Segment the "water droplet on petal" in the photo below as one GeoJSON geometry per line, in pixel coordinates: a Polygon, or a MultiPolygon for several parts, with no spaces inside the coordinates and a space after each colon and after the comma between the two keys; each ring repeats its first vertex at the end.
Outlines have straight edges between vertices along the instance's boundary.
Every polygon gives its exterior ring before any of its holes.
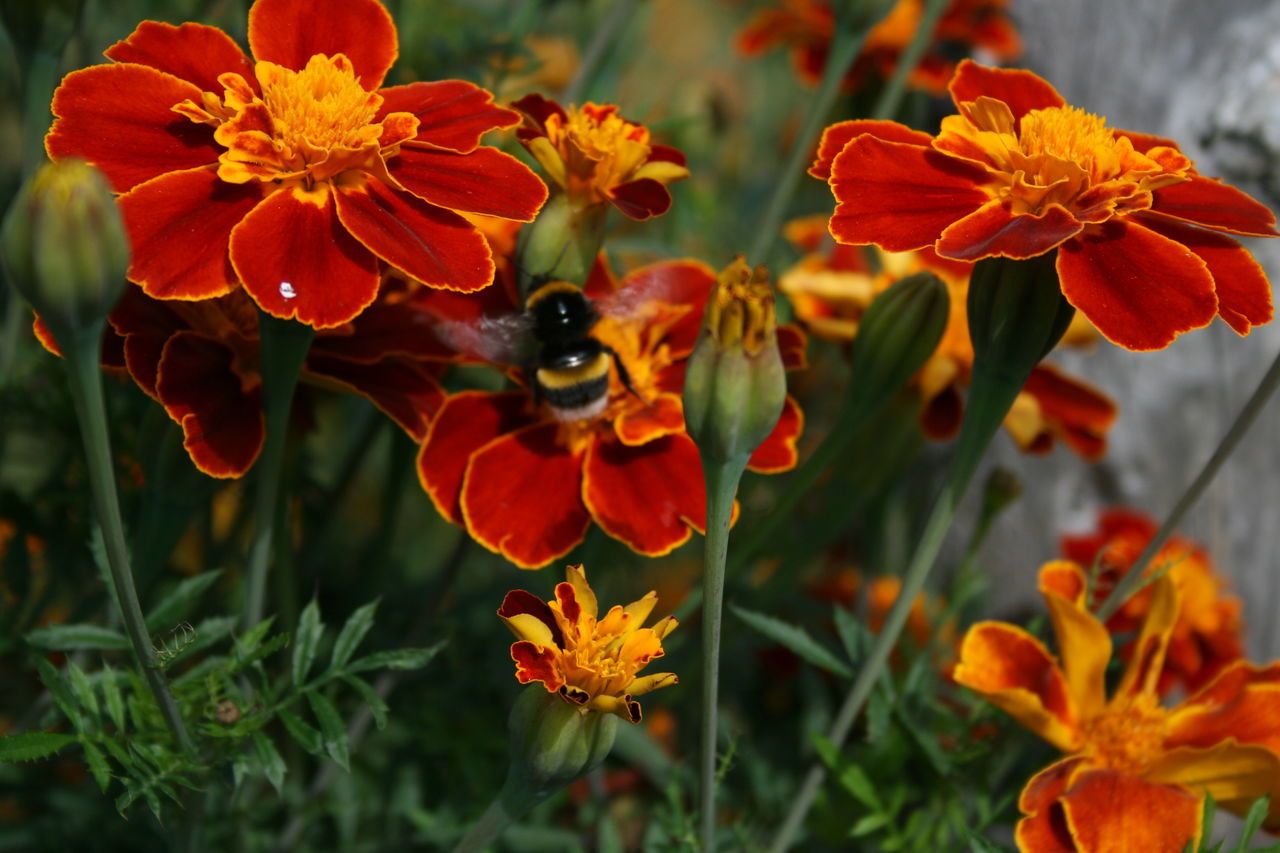
{"type": "Polygon", "coordinates": [[[287,301],[296,297],[296,291],[291,283],[286,281],[280,283],[279,288],[280,295],[287,301]]]}

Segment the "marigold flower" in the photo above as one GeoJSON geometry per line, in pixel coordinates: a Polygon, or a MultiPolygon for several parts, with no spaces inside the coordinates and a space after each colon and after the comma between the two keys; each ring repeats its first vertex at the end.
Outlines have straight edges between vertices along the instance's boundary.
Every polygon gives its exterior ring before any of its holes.
{"type": "MultiPolygon", "coordinates": [[[[637,552],[652,556],[664,555],[704,529],[705,491],[698,449],[686,433],[681,396],[686,364],[698,336],[704,303],[717,278],[713,271],[701,263],[677,259],[637,269],[618,282],[600,265],[585,286],[586,295],[607,308],[590,334],[613,350],[630,376],[631,391],[611,369],[607,401],[598,416],[562,422],[546,404],[537,404],[528,388],[501,392],[466,391],[449,396],[436,417],[417,458],[420,481],[439,511],[485,546],[524,568],[536,568],[571,551],[583,538],[592,521],[637,552]]],[[[789,397],[775,429],[749,460],[752,471],[771,472],[789,470],[797,461],[796,442],[804,422],[798,405],[789,397]]],[[[786,363],[795,368],[803,364],[804,337],[797,329],[782,326],[777,335],[786,363]]],[[[475,317],[462,295],[432,294],[431,301],[450,300],[450,313],[475,317]]],[[[508,365],[498,365],[520,382],[524,378],[508,365]]]]}
{"type": "Polygon", "coordinates": [[[1034,776],[1022,791],[1019,806],[1025,816],[1015,830],[1019,848],[1027,853],[1096,853],[1137,850],[1153,853],[1180,853],[1187,843],[1200,838],[1203,796],[1211,794],[1222,807],[1242,813],[1262,794],[1273,797],[1267,826],[1280,826],[1280,663],[1260,667],[1237,661],[1201,690],[1173,709],[1160,706],[1156,687],[1179,610],[1177,586],[1167,574],[1154,583],[1150,605],[1124,675],[1108,701],[1104,677],[1113,646],[1107,629],[1085,608],[1086,578],[1079,565],[1064,561],[1046,564],[1040,572],[1040,588],[1048,605],[1061,658],[1060,664],[1035,637],[1016,625],[985,621],[970,628],[962,642],[954,680],[978,692],[1067,755],[1034,776]]]}
{"type": "MultiPolygon", "coordinates": [[[[1179,612],[1170,637],[1168,650],[1158,687],[1163,695],[1180,686],[1192,692],[1204,686],[1229,665],[1243,657],[1241,602],[1237,596],[1225,594],[1226,580],[1216,573],[1208,553],[1198,543],[1173,535],[1151,561],[1146,572],[1167,571],[1179,591],[1179,612]]],[[[1101,514],[1096,533],[1061,537],[1062,554],[1068,559],[1085,566],[1099,565],[1090,606],[1099,605],[1123,575],[1127,574],[1158,529],[1156,522],[1142,513],[1125,509],[1111,509],[1101,514]]],[[[1128,600],[1106,623],[1113,635],[1136,631],[1152,604],[1152,591],[1148,586],[1128,600]]],[[[1120,648],[1126,659],[1132,652],[1132,643],[1120,648]]]]}
{"type": "Polygon", "coordinates": [[[658,601],[654,591],[625,607],[616,604],[600,619],[596,596],[587,582],[582,565],[569,565],[566,570],[567,580],[555,586],[555,598],[547,603],[525,590],[510,591],[497,614],[518,639],[511,647],[511,656],[516,665],[516,678],[523,684],[537,682],[569,703],[588,709],[614,714],[635,724],[642,720],[641,706],[635,697],[679,682],[675,673],[637,674],[653,660],[663,656],[662,641],[678,624],[673,616],[665,616],[648,628],[642,627],[658,601]]]}
{"type": "Polygon", "coordinates": [[[1226,234],[1278,237],[1275,214],[1241,191],[1199,174],[1171,140],[1106,127],[1104,119],[1068,105],[1050,84],[1028,71],[992,69],[964,60],[949,87],[959,114],[946,117],[936,138],[894,122],[854,120],[827,128],[810,174],[828,180],[838,204],[829,225],[832,235],[843,244],[874,244],[893,252],[933,247],[941,257],[969,261],[998,256],[1022,259],[1053,253],[1063,295],[1110,341],[1131,350],[1162,349],[1181,333],[1208,325],[1216,314],[1241,335],[1273,318],[1268,278],[1247,250],[1226,234]]]}
{"type": "Polygon", "coordinates": [[[648,128],[621,118],[615,105],[588,104],[566,108],[537,94],[531,94],[511,104],[525,116],[516,136],[542,166],[555,185],[569,197],[578,209],[609,203],[631,219],[644,220],[667,212],[672,199],[666,185],[689,176],[684,155],[674,148],[652,142],[648,128]]]}
{"type": "Polygon", "coordinates": [[[546,187],[517,159],[478,142],[486,131],[518,123],[518,114],[494,105],[488,92],[467,82],[451,80],[379,88],[398,51],[395,24],[378,0],[258,0],[249,11],[248,38],[255,63],[221,30],[193,22],[175,26],[148,20],[105,53],[113,63],[82,69],[66,76],[53,97],[54,123],[45,141],[51,158],[82,157],[104,170],[117,193],[135,253],[128,275],[151,297],[192,301],[222,296],[242,285],[263,311],[322,329],[348,323],[378,296],[380,261],[429,286],[473,292],[493,279],[493,263],[484,237],[455,211],[469,211],[530,222],[546,199],[546,187]]]}
{"type": "MultiPolygon", "coordinates": [[[[914,379],[924,402],[920,422],[925,435],[937,441],[954,437],[964,416],[963,390],[970,382],[974,359],[967,318],[968,283],[973,264],[941,258],[930,248],[908,253],[894,253],[832,243],[825,229],[825,217],[819,216],[788,222],[785,235],[807,255],[779,278],[779,287],[791,301],[797,316],[816,336],[843,343],[856,337],[860,319],[875,298],[897,280],[922,270],[935,273],[946,283],[950,297],[949,321],[937,348],[914,379]]],[[[1095,462],[1105,454],[1108,432],[1117,415],[1115,404],[1098,390],[1046,363],[1035,367],[1004,421],[1005,429],[1024,452],[1042,455],[1051,451],[1059,439],[1085,458],[1095,462]]],[[[1062,341],[1065,345],[1083,346],[1096,339],[1096,332],[1079,313],[1062,341]]]]}
{"type": "MultiPolygon", "coordinates": [[[[976,47],[996,59],[1010,60],[1021,54],[1021,41],[1008,15],[1009,0],[951,0],[937,24],[927,53],[908,77],[908,85],[935,95],[943,94],[955,68],[955,55],[976,47]]],[[[809,86],[821,81],[836,26],[832,3],[827,0],[783,0],[772,7],[757,12],[738,35],[737,48],[745,56],[755,56],[775,47],[788,46],[797,75],[809,86]]],[[[893,75],[901,55],[912,41],[924,15],[924,0],[898,0],[885,17],[868,33],[860,53],[845,79],[845,88],[855,88],[872,74],[886,80],[893,75]]]]}

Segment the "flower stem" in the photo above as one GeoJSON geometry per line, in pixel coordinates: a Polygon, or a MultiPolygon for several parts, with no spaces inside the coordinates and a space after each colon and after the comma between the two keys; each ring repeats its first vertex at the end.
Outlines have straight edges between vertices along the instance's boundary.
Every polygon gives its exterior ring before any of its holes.
{"type": "Polygon", "coordinates": [[[698,770],[699,774],[700,829],[701,849],[708,853],[715,850],[715,795],[718,719],[718,686],[720,639],[725,573],[730,524],[737,487],[746,465],[747,456],[721,463],[713,462],[704,455],[703,460],[707,502],[703,584],[702,635],[701,724],[698,770]]]}
{"type": "Polygon", "coordinates": [[[1146,580],[1146,568],[1206,489],[1226,460],[1234,451],[1280,384],[1280,352],[1276,357],[1218,446],[1183,494],[1129,571],[1122,576],[1109,595],[1098,608],[1096,615],[1100,621],[1106,622],[1126,600],[1138,591],[1146,580]]]}
{"type": "Polygon", "coordinates": [[[167,726],[179,747],[192,755],[196,755],[196,747],[188,732],[168,684],[158,664],[137,595],[124,532],[118,493],[116,488],[99,363],[99,356],[104,326],[99,322],[80,334],[64,334],[61,339],[75,408],[80,422],[92,495],[104,542],[108,566],[125,625],[136,657],[167,726]]]}
{"type": "Polygon", "coordinates": [[[906,89],[906,81],[919,64],[931,42],[941,15],[948,4],[948,0],[926,0],[920,22],[909,45],[900,55],[894,73],[881,92],[871,113],[871,118],[884,120],[894,118],[906,89]]]}
{"type": "Polygon", "coordinates": [[[260,312],[261,346],[261,366],[266,429],[264,448],[256,464],[255,535],[249,555],[243,628],[248,629],[259,623],[264,616],[267,573],[271,564],[276,516],[290,411],[298,377],[314,333],[312,328],[290,320],[282,320],[260,312]]]}
{"type": "Polygon", "coordinates": [[[577,71],[561,95],[561,101],[566,104],[571,104],[584,95],[609,47],[630,18],[637,4],[637,0],[615,0],[597,27],[591,41],[584,52],[577,71]]]}
{"type": "Polygon", "coordinates": [[[502,790],[454,849],[452,853],[481,853],[507,829],[511,824],[544,799],[545,795],[532,793],[527,790],[521,790],[517,784],[513,784],[513,777],[509,776],[502,790]]]}

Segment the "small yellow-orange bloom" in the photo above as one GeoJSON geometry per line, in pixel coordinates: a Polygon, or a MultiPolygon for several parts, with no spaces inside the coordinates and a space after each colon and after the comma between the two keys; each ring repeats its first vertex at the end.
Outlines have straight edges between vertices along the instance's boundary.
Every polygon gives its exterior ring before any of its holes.
{"type": "Polygon", "coordinates": [[[663,655],[662,640],[678,623],[668,615],[647,628],[642,626],[658,602],[654,591],[626,606],[614,605],[602,619],[598,618],[598,603],[580,564],[567,567],[567,580],[557,585],[554,600],[545,602],[523,589],[509,592],[497,614],[519,639],[511,647],[511,656],[516,664],[516,677],[521,683],[540,682],[550,693],[557,693],[566,701],[584,708],[615,714],[635,724],[643,718],[637,696],[679,682],[674,672],[637,676],[649,662],[663,655]]]}

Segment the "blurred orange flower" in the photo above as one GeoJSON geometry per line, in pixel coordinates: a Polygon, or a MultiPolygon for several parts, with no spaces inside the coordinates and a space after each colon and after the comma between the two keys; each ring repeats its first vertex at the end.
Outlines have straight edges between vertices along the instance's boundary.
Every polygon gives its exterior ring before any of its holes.
{"type": "Polygon", "coordinates": [[[1172,709],[1160,706],[1156,687],[1179,610],[1177,586],[1167,574],[1156,581],[1134,653],[1111,699],[1106,698],[1105,673],[1113,650],[1109,632],[1085,607],[1086,578],[1080,566],[1066,561],[1047,564],[1040,572],[1040,588],[1048,605],[1061,658],[1060,664],[1034,636],[1018,626],[999,622],[978,622],[964,636],[954,680],[978,692],[1068,756],[1037,773],[1024,788],[1018,805],[1025,816],[1017,825],[1016,840],[1023,853],[1104,853],[1111,851],[1178,853],[1201,836],[1203,797],[1211,794],[1220,806],[1241,813],[1263,794],[1272,796],[1267,826],[1280,826],[1280,664],[1261,667],[1237,661],[1201,691],[1172,709]]]}
{"type": "MultiPolygon", "coordinates": [[[[1210,557],[1200,545],[1175,535],[1163,546],[1150,563],[1146,574],[1165,569],[1179,591],[1179,612],[1170,637],[1168,651],[1158,685],[1163,695],[1180,686],[1192,692],[1206,685],[1226,667],[1243,657],[1241,602],[1237,596],[1225,594],[1226,581],[1216,573],[1210,557]]],[[[1142,513],[1125,509],[1110,509],[1101,515],[1096,533],[1061,537],[1062,555],[1083,566],[1099,566],[1092,593],[1091,607],[1100,604],[1123,575],[1131,570],[1134,562],[1155,534],[1159,525],[1142,513]]],[[[1127,601],[1106,623],[1112,634],[1126,634],[1138,629],[1151,606],[1153,593],[1149,585],[1127,601]]],[[[1126,660],[1132,653],[1132,643],[1120,648],[1126,660]]]]}
{"type": "Polygon", "coordinates": [[[678,676],[670,672],[638,675],[652,660],[663,656],[662,640],[678,625],[674,617],[667,615],[648,628],[642,627],[658,601],[654,591],[627,606],[615,605],[600,619],[598,604],[581,565],[567,566],[567,580],[556,585],[555,598],[547,603],[523,589],[508,592],[497,614],[518,639],[511,647],[511,656],[516,665],[516,678],[521,683],[540,682],[549,693],[558,693],[565,701],[584,708],[617,715],[632,723],[639,723],[643,715],[637,697],[657,689],[678,683],[678,676]]]}
{"type": "MultiPolygon", "coordinates": [[[[974,356],[968,328],[966,304],[971,263],[944,259],[928,248],[905,254],[833,243],[826,231],[824,215],[792,221],[786,227],[786,237],[807,255],[779,278],[779,287],[791,301],[797,316],[816,336],[843,343],[855,338],[861,316],[877,296],[900,278],[923,270],[935,273],[946,283],[951,297],[948,325],[936,350],[914,379],[924,401],[920,425],[928,437],[940,441],[955,436],[963,416],[963,390],[970,382],[974,356]]],[[[1041,363],[1033,371],[1005,419],[1005,429],[1024,452],[1048,454],[1060,439],[1087,460],[1095,461],[1105,454],[1107,433],[1117,414],[1114,403],[1099,391],[1049,365],[1041,363]]],[[[1062,343],[1081,346],[1096,340],[1096,333],[1082,315],[1077,314],[1062,343]]]]}
{"type": "MultiPolygon", "coordinates": [[[[908,78],[908,85],[935,95],[943,94],[955,68],[955,57],[977,48],[996,60],[1014,60],[1021,52],[1021,41],[1008,15],[1009,0],[951,0],[936,27],[927,52],[908,78]]],[[[814,86],[821,80],[836,25],[832,3],[827,0],[782,0],[756,13],[739,34],[736,45],[743,55],[754,56],[776,47],[789,47],[797,74],[804,83],[814,86]]],[[[845,86],[852,89],[873,74],[885,80],[893,75],[903,51],[912,41],[924,15],[924,0],[899,0],[884,18],[869,32],[858,57],[846,77],[845,86]]]]}

